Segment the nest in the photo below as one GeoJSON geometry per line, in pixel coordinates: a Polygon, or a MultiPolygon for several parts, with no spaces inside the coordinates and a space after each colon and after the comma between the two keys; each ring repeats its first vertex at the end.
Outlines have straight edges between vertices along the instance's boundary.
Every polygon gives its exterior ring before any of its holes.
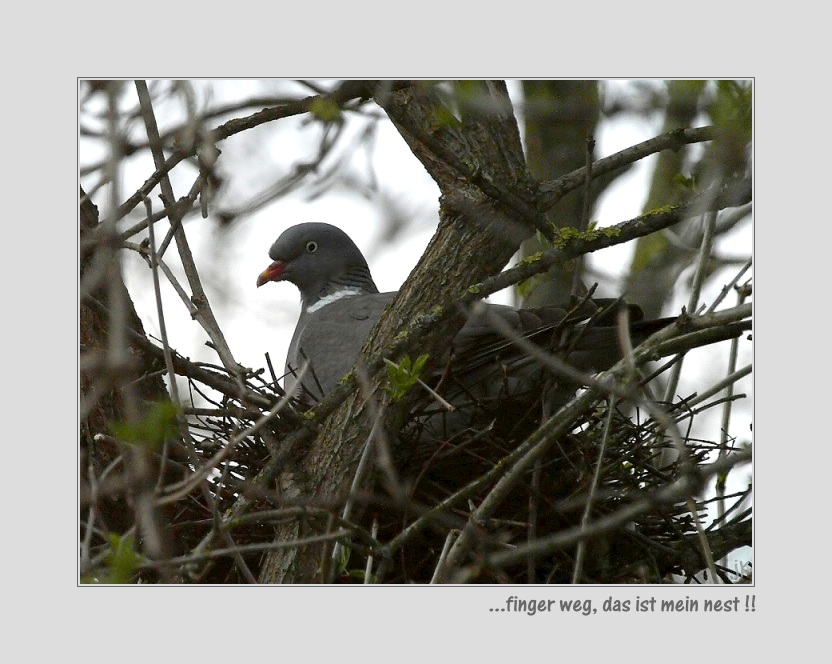
{"type": "MultiPolygon", "coordinates": [[[[684,494],[668,501],[661,492],[685,475],[701,488],[697,473],[719,447],[716,442],[685,438],[686,457],[660,466],[659,461],[677,453],[664,428],[638,411],[624,413],[622,404],[599,400],[569,432],[550,442],[544,455],[524,474],[494,512],[478,528],[468,563],[477,570],[471,581],[483,583],[572,583],[579,554],[581,583],[663,583],[675,577],[689,580],[708,566],[695,525],[707,518],[709,505],[684,494]],[[492,557],[599,522],[606,518],[614,524],[541,553],[531,553],[507,564],[491,565],[492,557]],[[650,504],[633,518],[615,523],[614,516],[645,500],[650,504]]],[[[341,526],[350,534],[339,540],[339,556],[331,561],[327,582],[344,583],[365,582],[368,558],[378,561],[384,556],[383,577],[371,580],[397,584],[430,583],[451,541],[494,487],[506,458],[545,422],[543,399],[513,396],[473,410],[467,426],[450,434],[439,427],[435,402],[423,399],[389,443],[394,468],[376,468],[352,495],[355,506],[341,526]],[[435,508],[460,494],[464,498],[439,511],[435,508]],[[390,552],[383,547],[401,539],[402,544],[390,552]],[[390,491],[392,471],[397,490],[390,491]],[[491,473],[492,481],[476,482],[491,473]]],[[[268,428],[242,440],[210,479],[218,514],[239,513],[228,532],[234,547],[201,563],[192,580],[215,583],[243,583],[257,576],[281,523],[299,521],[301,538],[333,531],[333,519],[341,520],[344,498],[333,497],[330,503],[299,496],[292,500],[261,479],[295,467],[299,456],[280,456],[279,446],[305,425],[296,411],[289,409],[275,417],[268,428]]],[[[261,412],[233,408],[226,402],[192,417],[191,430],[200,436],[199,453],[206,462],[220,452],[230,439],[255,421],[261,412]]],[[[183,551],[191,551],[212,534],[216,519],[203,501],[193,495],[181,502],[171,524],[183,551]]],[[[710,534],[711,555],[719,557],[751,540],[750,524],[739,510],[710,534]]],[[[683,425],[693,417],[683,403],[663,404],[663,411],[683,425]]],[[[727,581],[736,580],[725,570],[719,570],[727,581]]],[[[736,506],[748,496],[734,496],[736,506]]]]}

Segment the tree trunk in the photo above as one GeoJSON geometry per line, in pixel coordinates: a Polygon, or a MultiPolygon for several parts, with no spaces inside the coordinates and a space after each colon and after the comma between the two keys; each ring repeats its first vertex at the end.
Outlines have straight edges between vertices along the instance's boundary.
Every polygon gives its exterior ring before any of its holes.
{"type": "MultiPolygon", "coordinates": [[[[376,100],[384,108],[412,150],[441,187],[439,227],[420,262],[370,336],[362,358],[383,356],[400,331],[410,326],[411,336],[406,344],[411,354],[439,355],[464,322],[460,314],[444,318],[426,334],[416,334],[412,323],[439,304],[448,309],[470,286],[501,270],[533,228],[531,222],[516,221],[529,210],[508,217],[515,200],[528,201],[530,191],[517,126],[503,82],[466,84],[458,89],[461,120],[454,119],[433,93],[417,85],[391,92],[377,88],[376,100]],[[468,85],[473,85],[487,104],[485,112],[464,106],[468,85]],[[496,199],[482,191],[493,183],[513,183],[510,191],[496,199]]],[[[372,423],[365,392],[354,389],[337,411],[328,418],[311,448],[304,453],[300,468],[283,475],[277,485],[291,497],[306,496],[315,499],[345,498],[372,423]]],[[[278,549],[268,555],[259,580],[266,583],[299,583],[322,582],[321,573],[326,567],[327,546],[318,544],[278,549]]],[[[312,534],[297,521],[278,528],[277,541],[286,542],[312,534]]],[[[382,367],[369,375],[373,393],[377,396],[385,374],[382,367]]],[[[404,407],[400,404],[387,404],[391,429],[404,407]]]]}
{"type": "MultiPolygon", "coordinates": [[[[153,404],[170,400],[160,371],[165,366],[138,341],[146,335],[122,279],[117,254],[103,234],[93,240],[93,234],[102,232],[96,207],[81,189],[80,194],[80,236],[81,244],[80,273],[81,293],[79,326],[80,348],[80,389],[81,393],[80,450],[81,523],[87,528],[94,526],[98,532],[122,534],[137,524],[139,544],[150,557],[168,557],[178,548],[167,525],[168,519],[154,505],[153,496],[160,469],[158,457],[149,448],[124,444],[113,435],[115,426],[140,422],[153,404]]],[[[167,479],[181,479],[183,475],[167,464],[167,479]]],[[[86,534],[82,529],[82,542],[86,534]]]]}
{"type": "MultiPolygon", "coordinates": [[[[539,181],[553,180],[586,165],[587,140],[593,138],[600,111],[598,83],[594,81],[524,81],[525,135],[529,169],[532,176],[539,181]]],[[[582,260],[576,259],[564,265],[555,266],[521,290],[523,307],[534,307],[567,302],[576,287],[576,296],[581,297],[587,292],[580,275],[582,260]]],[[[585,190],[581,188],[566,195],[546,216],[555,228],[569,227],[580,228],[584,208],[585,190]]],[[[529,256],[547,248],[536,236],[522,243],[523,256],[529,256]]],[[[591,199],[598,195],[598,186],[591,188],[591,199]]]]}
{"type": "MultiPolygon", "coordinates": [[[[664,305],[670,297],[679,274],[691,261],[691,254],[670,241],[665,233],[657,233],[639,238],[631,265],[626,292],[630,300],[640,306],[648,318],[660,317],[664,305]]],[[[675,205],[689,192],[676,180],[676,176],[681,174],[688,150],[681,149],[676,151],[664,151],[658,155],[649,193],[644,206],[645,214],[663,205],[675,205]]],[[[673,81],[668,83],[669,98],[662,133],[690,126],[697,112],[699,98],[704,88],[704,81],[673,81]]],[[[674,232],[681,235],[686,227],[697,222],[696,218],[678,224],[674,232]]]]}

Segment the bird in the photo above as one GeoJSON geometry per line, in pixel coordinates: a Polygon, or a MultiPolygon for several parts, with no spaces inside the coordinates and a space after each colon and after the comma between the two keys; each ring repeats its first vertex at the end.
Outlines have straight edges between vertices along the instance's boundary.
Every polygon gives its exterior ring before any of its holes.
{"type": "MultiPolygon", "coordinates": [[[[645,322],[639,306],[623,304],[620,299],[597,299],[581,303],[525,309],[490,303],[484,305],[485,315],[471,316],[451,341],[448,356],[433,362],[434,374],[423,377],[427,384],[441,385],[444,406],[429,398],[423,413],[435,438],[446,437],[475,425],[488,427],[500,416],[509,421],[535,401],[545,401],[546,413],[553,413],[569,400],[580,385],[575,380],[553,375],[550,368],[494,327],[493,320],[496,316],[513,335],[532,342],[544,352],[556,354],[581,373],[606,370],[620,358],[616,313],[621,306],[628,308],[632,340],[637,343],[676,319],[668,318],[645,322]]],[[[369,333],[397,292],[379,293],[365,257],[347,233],[336,226],[318,221],[289,226],[269,248],[270,265],[257,276],[257,288],[269,282],[291,282],[300,292],[301,312],[289,346],[285,364],[284,389],[297,395],[300,402],[309,407],[333,391],[354,366],[369,333]],[[298,378],[299,369],[308,362],[303,378],[298,378]]]]}

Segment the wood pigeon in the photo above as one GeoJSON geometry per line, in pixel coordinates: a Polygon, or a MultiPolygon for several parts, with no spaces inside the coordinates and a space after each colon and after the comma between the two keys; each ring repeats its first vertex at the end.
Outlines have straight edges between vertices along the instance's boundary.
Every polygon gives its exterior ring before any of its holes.
{"type": "MultiPolygon", "coordinates": [[[[578,313],[559,306],[525,309],[487,303],[488,316],[470,318],[453,339],[448,356],[433,364],[441,372],[434,376],[422,376],[425,382],[442,392],[442,397],[455,406],[452,423],[443,412],[442,435],[460,430],[508,411],[507,402],[527,409],[530,401],[545,399],[547,413],[552,413],[572,397],[578,385],[556,375],[492,327],[487,318],[496,315],[518,334],[583,372],[606,370],[620,358],[616,320],[616,300],[596,300],[584,302],[578,313]]],[[[325,223],[303,223],[285,230],[268,251],[273,262],[258,276],[257,287],[271,281],[289,281],[299,288],[303,308],[287,353],[285,386],[287,392],[297,389],[295,374],[307,358],[310,364],[299,390],[302,400],[309,406],[334,389],[354,365],[367,336],[396,293],[378,293],[365,258],[349,236],[337,227],[325,223]]],[[[632,337],[636,344],[674,320],[641,321],[641,309],[632,305],[620,305],[629,307],[632,337]]],[[[434,415],[445,410],[432,400],[427,411],[434,415]]]]}

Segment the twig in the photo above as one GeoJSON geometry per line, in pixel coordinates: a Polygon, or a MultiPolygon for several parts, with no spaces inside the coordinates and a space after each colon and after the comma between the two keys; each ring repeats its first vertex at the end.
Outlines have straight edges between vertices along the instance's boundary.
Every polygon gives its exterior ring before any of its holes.
{"type": "MultiPolygon", "coordinates": [[[[374,559],[374,555],[368,555],[365,567],[364,584],[370,584],[372,581],[372,571],[374,559]]],[[[371,528],[371,537],[376,540],[377,537],[379,524],[377,517],[374,517],[371,528]]]]}
{"type": "Polygon", "coordinates": [[[435,585],[443,577],[444,571],[444,567],[447,557],[452,545],[460,531],[456,529],[451,529],[447,534],[430,583],[435,585]]]}
{"type": "MultiPolygon", "coordinates": [[[[224,366],[237,379],[240,392],[244,391],[240,375],[244,370],[234,359],[214,316],[203,288],[181,224],[181,215],[171,215],[171,222],[175,230],[175,237],[184,269],[193,293],[192,300],[197,309],[196,317],[209,336],[224,366]]],[[[138,79],[135,83],[142,113],[150,142],[155,164],[160,169],[164,163],[164,157],[150,97],[145,82],[138,79]]],[[[176,201],[169,177],[165,174],[159,179],[165,203],[170,206],[176,201]]]]}
{"type": "MultiPolygon", "coordinates": [[[[158,272],[159,262],[156,251],[154,227],[150,225],[149,230],[150,256],[151,270],[160,335],[162,343],[162,350],[169,380],[169,388],[172,402],[176,405],[180,402],[167,333],[158,272]]],[[[177,412],[177,422],[181,438],[191,462],[196,462],[197,456],[187,422],[187,419],[177,412]]],[[[144,200],[145,205],[148,216],[152,215],[152,205],[149,199],[144,200]]],[[[164,458],[159,475],[160,481],[164,474],[164,458]]]]}
{"type": "MultiPolygon", "coordinates": [[[[688,407],[696,406],[724,389],[728,388],[726,397],[723,402],[732,402],[734,398],[732,387],[737,381],[751,374],[753,365],[749,364],[744,367],[730,373],[706,391],[698,394],[687,402],[688,407]]],[[[737,339],[732,340],[732,355],[734,345],[737,339]]],[[[731,366],[736,366],[736,357],[734,357],[734,361],[731,366]]]]}
{"type": "MultiPolygon", "coordinates": [[[[720,449],[718,459],[724,459],[727,455],[729,450],[728,441],[728,431],[730,423],[734,381],[729,381],[725,387],[726,399],[723,408],[720,437],[720,449]]],[[[724,499],[727,480],[727,473],[720,475],[717,479],[715,489],[717,497],[717,518],[723,518],[725,511],[725,503],[724,499]]],[[[738,357],[738,342],[735,338],[731,343],[727,369],[729,378],[735,374],[738,357]]],[[[742,304],[745,298],[743,290],[737,290],[737,305],[742,304]]]]}
{"type": "MultiPolygon", "coordinates": [[[[713,140],[717,135],[717,129],[712,126],[690,129],[677,129],[648,140],[593,163],[594,178],[596,178],[640,160],[649,155],[668,149],[674,150],[687,144],[713,140]]],[[[539,186],[539,204],[542,210],[548,210],[553,206],[567,193],[578,187],[585,179],[585,168],[582,167],[556,180],[545,182],[539,186]]]]}
{"type": "MultiPolygon", "coordinates": [[[[591,187],[593,179],[593,173],[592,169],[595,144],[595,140],[591,135],[587,135],[585,143],[586,144],[585,155],[585,180],[584,184],[582,212],[578,230],[582,233],[586,231],[589,225],[589,220],[591,204],[591,187]]],[[[576,258],[575,265],[572,276],[573,277],[571,290],[573,298],[578,298],[583,288],[582,274],[584,261],[582,256],[576,258]]]]}
{"type": "MultiPolygon", "coordinates": [[[[355,496],[358,492],[367,475],[374,447],[373,442],[383,421],[383,411],[379,409],[374,418],[373,424],[367,439],[364,444],[357,468],[353,477],[349,493],[346,499],[341,516],[342,521],[349,521],[354,506],[355,496]]],[[[334,563],[339,559],[343,546],[340,542],[336,542],[333,547],[330,558],[334,563]]],[[[335,570],[337,566],[332,565],[332,569],[335,570]]],[[[332,579],[328,579],[327,582],[332,582],[332,579]]]]}
{"type": "MultiPolygon", "coordinates": [[[[532,471],[529,494],[527,537],[527,541],[532,541],[538,537],[538,529],[539,511],[541,500],[540,492],[542,469],[543,464],[539,458],[535,463],[532,471]]],[[[536,583],[537,571],[537,561],[534,556],[530,556],[527,561],[527,583],[532,584],[536,583]]],[[[547,418],[551,415],[548,408],[544,408],[543,417],[547,418]]]]}
{"type": "MultiPolygon", "coordinates": [[[[597,460],[580,525],[581,530],[585,530],[589,525],[594,501],[599,484],[606,446],[609,438],[615,411],[614,406],[610,402],[607,412],[607,416],[599,447],[597,460]]],[[[573,569],[572,581],[573,585],[579,583],[583,575],[583,565],[586,552],[586,539],[579,539],[573,569]]]]}
{"type": "MultiPolygon", "coordinates": [[[[176,484],[166,487],[166,495],[158,499],[158,504],[162,505],[175,502],[188,495],[203,479],[207,478],[211,471],[227,458],[239,443],[255,433],[278,414],[290,401],[289,396],[285,395],[276,402],[273,408],[267,411],[254,423],[243,431],[231,437],[226,445],[216,454],[197,469],[192,476],[176,484]]],[[[306,362],[299,373],[301,380],[308,368],[308,363],[306,362]]]]}
{"type": "MultiPolygon", "coordinates": [[[[446,410],[450,412],[455,411],[455,407],[446,400],[420,379],[417,378],[417,383],[446,410]]],[[[383,359],[386,364],[396,369],[400,369],[399,365],[385,357],[383,359]]]]}
{"type": "Polygon", "coordinates": [[[238,545],[236,543],[229,532],[225,531],[223,533],[223,538],[231,551],[238,568],[249,583],[256,584],[257,580],[244,559],[238,545]]]}
{"type": "MultiPolygon", "coordinates": [[[[743,265],[731,281],[724,286],[714,301],[707,310],[706,313],[710,313],[715,310],[731,290],[736,289],[736,285],[744,274],[752,266],[752,259],[748,259],[743,265]]],[[[744,297],[741,301],[744,301],[744,297]]]]}
{"type": "MultiPolygon", "coordinates": [[[[166,559],[165,563],[170,565],[185,566],[195,563],[239,554],[264,552],[277,549],[301,547],[317,543],[343,540],[350,535],[350,530],[338,530],[338,531],[296,539],[289,541],[277,541],[256,543],[192,553],[187,555],[166,559]]],[[[139,569],[152,569],[160,567],[161,563],[153,561],[146,561],[139,565],[139,569]]]]}
{"type": "Polygon", "coordinates": [[[359,363],[356,367],[356,376],[368,407],[370,414],[378,424],[374,424],[370,440],[375,444],[376,461],[382,473],[387,491],[399,504],[406,505],[407,493],[396,472],[391,446],[384,432],[383,420],[385,413],[383,404],[379,404],[373,397],[373,392],[367,374],[363,367],[359,363]]]}
{"type": "MultiPolygon", "coordinates": [[[[694,313],[698,310],[700,292],[707,270],[707,265],[711,255],[713,235],[716,216],[714,212],[705,216],[704,220],[705,228],[702,239],[694,278],[688,303],[687,312],[694,313]]],[[[679,382],[683,360],[681,359],[674,366],[668,379],[664,395],[664,401],[668,403],[672,402],[679,382]]],[[[662,465],[667,463],[670,459],[662,458],[660,462],[662,465]]]]}

